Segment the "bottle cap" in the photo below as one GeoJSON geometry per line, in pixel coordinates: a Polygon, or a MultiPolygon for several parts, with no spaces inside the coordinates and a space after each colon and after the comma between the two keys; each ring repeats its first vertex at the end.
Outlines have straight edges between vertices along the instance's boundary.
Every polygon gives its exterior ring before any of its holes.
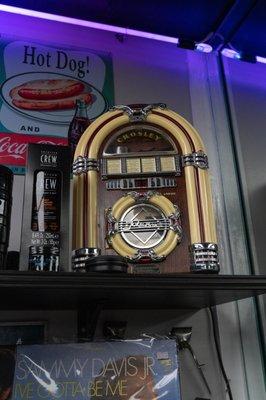
{"type": "Polygon", "coordinates": [[[86,108],[86,104],[84,100],[82,99],[77,99],[76,102],[76,106],[78,106],[80,108],[86,108]]]}

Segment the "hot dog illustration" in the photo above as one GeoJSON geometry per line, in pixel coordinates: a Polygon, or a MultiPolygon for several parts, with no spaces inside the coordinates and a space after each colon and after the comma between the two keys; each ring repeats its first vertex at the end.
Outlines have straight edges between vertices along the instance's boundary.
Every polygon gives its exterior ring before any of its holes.
{"type": "Polygon", "coordinates": [[[24,109],[32,111],[54,111],[75,108],[76,100],[81,99],[87,104],[91,104],[94,100],[94,96],[90,93],[88,88],[82,82],[71,79],[48,79],[46,80],[33,80],[12,88],[9,94],[12,100],[13,105],[21,109],[24,109]]]}
{"type": "MultiPolygon", "coordinates": [[[[22,97],[26,99],[46,100],[57,99],[75,96],[83,92],[85,85],[81,82],[71,79],[53,79],[45,80],[36,80],[25,83],[14,89],[18,89],[18,94],[22,97]]],[[[12,96],[12,90],[11,92],[11,98],[12,96]]]]}

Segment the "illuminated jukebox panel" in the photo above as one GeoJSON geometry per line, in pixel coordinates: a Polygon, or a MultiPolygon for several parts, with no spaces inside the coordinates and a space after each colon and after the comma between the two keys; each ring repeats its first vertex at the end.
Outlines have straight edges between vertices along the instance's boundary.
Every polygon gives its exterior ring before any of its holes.
{"type": "Polygon", "coordinates": [[[93,262],[112,259],[119,264],[120,257],[125,258],[132,272],[160,272],[164,273],[195,272],[219,272],[219,267],[215,228],[208,172],[208,160],[200,137],[193,127],[183,118],[160,103],[144,107],[116,106],[94,121],[84,133],[77,146],[73,168],[74,177],[73,270],[84,269],[93,262]]]}

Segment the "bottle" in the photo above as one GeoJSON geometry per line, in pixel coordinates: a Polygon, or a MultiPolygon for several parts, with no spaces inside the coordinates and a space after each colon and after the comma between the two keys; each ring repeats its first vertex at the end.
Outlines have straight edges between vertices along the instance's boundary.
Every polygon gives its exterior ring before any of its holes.
{"type": "Polygon", "coordinates": [[[59,247],[43,246],[31,246],[29,249],[29,271],[40,271],[59,272],[59,247]]]}
{"type": "Polygon", "coordinates": [[[68,132],[68,144],[71,148],[71,152],[72,160],[73,161],[75,150],[79,140],[82,135],[86,129],[90,124],[90,121],[87,114],[87,107],[85,101],[81,99],[77,99],[79,100],[76,100],[76,110],[73,118],[70,124],[68,132]]]}
{"type": "Polygon", "coordinates": [[[31,226],[32,231],[49,232],[59,232],[60,230],[61,195],[61,175],[59,171],[46,169],[48,170],[40,170],[35,172],[34,183],[31,226]]]}
{"type": "Polygon", "coordinates": [[[58,271],[59,267],[60,245],[60,226],[61,204],[61,174],[59,171],[46,169],[35,171],[31,223],[31,230],[36,232],[36,237],[41,236],[44,231],[45,233],[45,242],[40,245],[31,246],[29,250],[29,270],[48,271],[58,271]]]}
{"type": "Polygon", "coordinates": [[[13,175],[12,171],[8,168],[0,164],[0,269],[6,268],[6,259],[8,246],[9,242],[10,224],[11,215],[12,199],[13,175]]]}

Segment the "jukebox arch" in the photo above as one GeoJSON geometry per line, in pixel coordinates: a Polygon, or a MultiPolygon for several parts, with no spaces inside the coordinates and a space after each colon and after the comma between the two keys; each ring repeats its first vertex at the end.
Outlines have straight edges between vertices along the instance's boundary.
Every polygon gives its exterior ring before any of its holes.
{"type": "MultiPolygon", "coordinates": [[[[182,117],[162,104],[143,107],[116,106],[94,121],[87,129],[78,143],[75,154],[73,168],[74,177],[73,240],[73,251],[85,248],[94,249],[93,254],[99,254],[98,208],[99,204],[98,191],[102,158],[102,147],[118,129],[143,122],[162,129],[168,134],[170,139],[177,143],[180,149],[180,166],[184,175],[189,227],[189,236],[190,268],[194,271],[200,271],[218,272],[219,268],[216,233],[211,194],[208,167],[208,160],[204,146],[199,134],[192,125],[182,117]]],[[[173,251],[181,240],[182,233],[176,219],[174,225],[170,226],[169,231],[158,244],[154,247],[155,253],[154,261],[160,261],[173,251]]],[[[114,225],[127,211],[127,207],[136,207],[135,202],[140,203],[139,197],[136,201],[135,190],[129,190],[116,201],[109,210],[109,223],[113,218],[114,225]]],[[[171,215],[179,216],[170,200],[156,191],[150,195],[141,197],[141,201],[152,206],[159,208],[169,222],[171,215]]],[[[137,261],[138,257],[134,256],[134,245],[130,247],[125,234],[116,234],[113,229],[110,243],[115,252],[126,258],[137,261]]],[[[152,192],[148,189],[144,194],[152,192]]]]}

